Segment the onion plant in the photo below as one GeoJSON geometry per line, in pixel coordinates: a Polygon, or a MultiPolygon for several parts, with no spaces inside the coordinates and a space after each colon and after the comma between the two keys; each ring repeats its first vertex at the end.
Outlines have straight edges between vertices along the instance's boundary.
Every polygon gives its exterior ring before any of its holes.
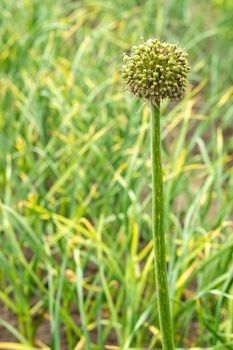
{"type": "Polygon", "coordinates": [[[161,42],[156,39],[152,39],[133,47],[129,54],[124,54],[124,59],[123,72],[122,76],[130,92],[150,103],[151,107],[151,121],[150,126],[151,148],[152,170],[152,218],[154,249],[154,255],[157,297],[158,312],[159,316],[162,346],[164,350],[173,350],[175,347],[174,343],[173,330],[169,299],[169,292],[166,267],[166,253],[164,227],[163,186],[163,179],[161,159],[160,115],[160,104],[163,99],[179,100],[184,95],[187,85],[187,78],[190,68],[187,59],[187,54],[175,45],[161,42]]]}

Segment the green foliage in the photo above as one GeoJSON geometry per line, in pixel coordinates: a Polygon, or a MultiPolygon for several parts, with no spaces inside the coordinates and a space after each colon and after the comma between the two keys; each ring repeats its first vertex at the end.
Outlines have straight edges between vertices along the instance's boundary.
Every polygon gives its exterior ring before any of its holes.
{"type": "Polygon", "coordinates": [[[169,279],[173,309],[176,343],[181,348],[231,349],[233,340],[232,309],[232,199],[233,195],[232,144],[232,27],[231,14],[209,1],[140,1],[106,0],[67,1],[63,0],[25,1],[2,0],[0,4],[0,70],[0,147],[1,234],[0,269],[0,299],[7,312],[1,313],[0,328],[7,330],[7,336],[0,341],[0,348],[7,349],[1,342],[13,341],[22,344],[22,349],[45,348],[45,343],[52,349],[112,349],[113,344],[123,349],[160,349],[160,338],[155,300],[153,258],[151,235],[151,182],[149,152],[149,109],[124,91],[121,79],[122,54],[141,38],[158,37],[169,42],[177,42],[187,49],[193,69],[190,75],[191,85],[184,100],[172,107],[162,104],[162,130],[165,198],[165,230],[167,237],[169,279]]]}
{"type": "Polygon", "coordinates": [[[214,0],[215,4],[221,8],[229,10],[233,8],[233,4],[231,0],[215,0],[215,2],[214,0]]]}

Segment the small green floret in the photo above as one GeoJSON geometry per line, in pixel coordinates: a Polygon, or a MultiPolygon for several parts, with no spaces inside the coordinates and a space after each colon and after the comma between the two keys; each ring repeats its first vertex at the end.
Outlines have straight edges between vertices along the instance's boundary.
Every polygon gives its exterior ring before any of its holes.
{"type": "Polygon", "coordinates": [[[183,97],[188,83],[187,78],[190,68],[187,59],[187,53],[182,50],[175,45],[161,42],[156,39],[151,39],[146,42],[138,46],[134,46],[129,54],[124,54],[123,58],[124,62],[122,76],[129,90],[138,97],[153,101],[159,101],[166,98],[178,100],[183,97]]]}

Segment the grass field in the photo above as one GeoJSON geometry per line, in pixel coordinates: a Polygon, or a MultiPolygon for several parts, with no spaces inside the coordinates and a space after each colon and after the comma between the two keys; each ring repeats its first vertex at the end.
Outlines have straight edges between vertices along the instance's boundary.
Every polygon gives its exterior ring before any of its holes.
{"type": "Polygon", "coordinates": [[[161,349],[154,276],[151,224],[151,184],[149,146],[149,107],[129,95],[122,83],[121,76],[122,54],[142,38],[155,37],[177,43],[188,51],[191,66],[190,85],[185,98],[178,104],[162,103],[162,129],[165,200],[165,226],[167,241],[169,282],[177,349],[233,349],[233,105],[233,6],[231,0],[166,0],[108,0],[78,1],[58,0],[2,0],[0,4],[0,147],[0,202],[1,208],[0,229],[0,349],[89,350],[161,349]]]}

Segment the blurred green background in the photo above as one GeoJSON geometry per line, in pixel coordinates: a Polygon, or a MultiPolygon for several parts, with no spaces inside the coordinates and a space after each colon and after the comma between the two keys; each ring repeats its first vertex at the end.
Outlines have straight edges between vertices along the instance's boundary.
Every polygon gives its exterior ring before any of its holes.
{"type": "Polygon", "coordinates": [[[0,223],[0,349],[93,350],[161,349],[155,291],[151,226],[151,184],[149,146],[149,106],[129,95],[121,81],[122,54],[143,38],[155,37],[174,43],[187,50],[191,66],[190,85],[185,98],[178,104],[162,103],[162,125],[165,203],[165,224],[167,240],[169,278],[177,349],[233,349],[233,238],[232,234],[233,194],[233,72],[233,2],[229,0],[163,0],[108,0],[85,1],[47,0],[1,0],[0,7],[0,195],[1,214],[0,223]]]}

